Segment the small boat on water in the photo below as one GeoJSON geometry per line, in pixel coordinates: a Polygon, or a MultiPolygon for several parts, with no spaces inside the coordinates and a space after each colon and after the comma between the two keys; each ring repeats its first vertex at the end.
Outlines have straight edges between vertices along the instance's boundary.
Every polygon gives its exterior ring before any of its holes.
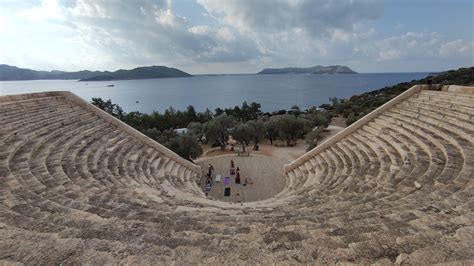
{"type": "Polygon", "coordinates": [[[114,84],[109,84],[111,85],[107,85],[107,87],[114,87],[114,84]]]}

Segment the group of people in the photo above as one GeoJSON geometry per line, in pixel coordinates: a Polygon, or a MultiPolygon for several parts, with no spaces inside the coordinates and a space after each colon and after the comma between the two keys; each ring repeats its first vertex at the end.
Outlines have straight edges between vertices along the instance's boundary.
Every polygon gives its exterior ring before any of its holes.
{"type": "MultiPolygon", "coordinates": [[[[235,175],[235,182],[236,184],[240,184],[242,183],[241,180],[240,170],[239,167],[235,168],[233,160],[231,160],[231,164],[230,173],[231,176],[235,175]]],[[[253,184],[253,182],[251,178],[245,178],[243,182],[243,186],[246,186],[248,183],[253,184]]]]}
{"type": "MultiPolygon", "coordinates": [[[[212,186],[213,180],[212,176],[213,176],[214,169],[213,165],[209,163],[208,166],[208,171],[206,176],[206,180],[205,185],[206,183],[205,191],[207,196],[210,191],[212,186]]],[[[231,160],[230,164],[230,177],[235,176],[235,183],[238,184],[242,184],[241,179],[240,168],[237,166],[236,168],[233,160],[231,160]]],[[[243,185],[246,186],[247,184],[247,180],[246,178],[243,185]]]]}

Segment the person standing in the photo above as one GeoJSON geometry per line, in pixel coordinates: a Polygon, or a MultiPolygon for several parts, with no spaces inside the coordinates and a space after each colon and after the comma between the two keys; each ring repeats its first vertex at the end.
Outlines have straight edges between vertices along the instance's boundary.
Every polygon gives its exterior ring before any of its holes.
{"type": "Polygon", "coordinates": [[[240,184],[241,183],[240,176],[240,170],[238,166],[236,169],[236,178],[235,180],[236,184],[240,184]]]}
{"type": "Polygon", "coordinates": [[[232,160],[231,160],[230,175],[234,175],[235,173],[234,165],[234,161],[232,160]]]}
{"type": "Polygon", "coordinates": [[[208,176],[211,176],[212,178],[212,173],[214,170],[213,166],[209,163],[208,168],[208,176]]]}

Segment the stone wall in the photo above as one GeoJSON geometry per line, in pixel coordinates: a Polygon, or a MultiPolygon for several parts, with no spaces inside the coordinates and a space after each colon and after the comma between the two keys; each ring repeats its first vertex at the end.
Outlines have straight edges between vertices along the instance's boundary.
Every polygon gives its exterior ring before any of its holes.
{"type": "Polygon", "coordinates": [[[458,93],[465,93],[474,94],[474,87],[463,86],[453,85],[446,85],[448,86],[443,86],[441,89],[441,91],[444,91],[458,93]]]}

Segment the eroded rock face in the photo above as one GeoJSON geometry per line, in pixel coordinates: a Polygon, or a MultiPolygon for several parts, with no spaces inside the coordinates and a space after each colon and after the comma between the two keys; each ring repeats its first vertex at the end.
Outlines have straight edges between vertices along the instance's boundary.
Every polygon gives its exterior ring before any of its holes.
{"type": "Polygon", "coordinates": [[[405,264],[462,262],[469,264],[474,258],[473,220],[474,154],[473,95],[448,92],[422,91],[391,108],[356,131],[287,173],[282,190],[275,195],[260,201],[237,204],[207,199],[195,181],[198,174],[192,167],[121,127],[68,94],[41,94],[12,98],[0,97],[0,262],[5,263],[44,264],[171,264],[227,264],[231,263],[266,264],[277,262],[293,264],[350,262],[354,263],[405,264]]]}

